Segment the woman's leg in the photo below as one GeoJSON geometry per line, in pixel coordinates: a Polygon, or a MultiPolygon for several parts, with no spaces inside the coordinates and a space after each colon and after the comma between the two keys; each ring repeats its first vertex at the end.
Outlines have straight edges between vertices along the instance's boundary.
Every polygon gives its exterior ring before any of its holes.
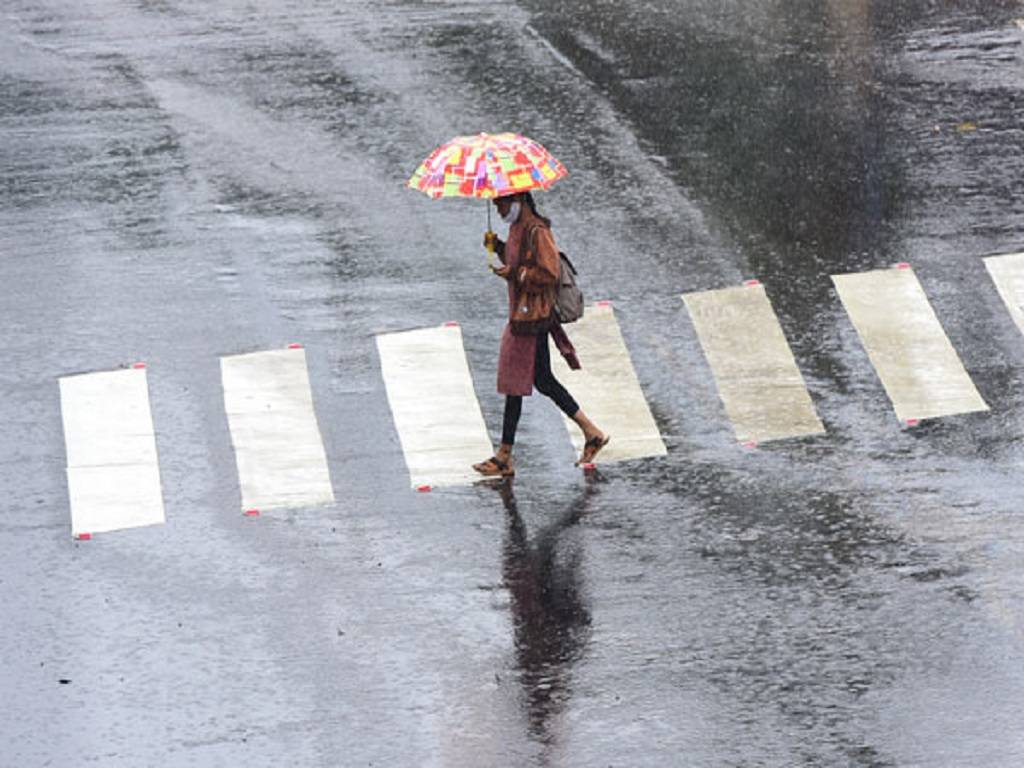
{"type": "Polygon", "coordinates": [[[535,358],[535,375],[534,384],[537,390],[554,401],[557,406],[569,417],[575,419],[576,415],[580,410],[579,405],[565,388],[553,375],[550,365],[550,354],[547,333],[537,335],[535,358]]]}
{"type": "Polygon", "coordinates": [[[503,422],[502,441],[502,447],[508,447],[509,454],[515,441],[515,437],[522,408],[522,396],[507,395],[505,403],[503,422]]]}
{"type": "Polygon", "coordinates": [[[522,397],[508,395],[506,399],[503,420],[502,441],[493,458],[472,465],[475,470],[486,476],[511,476],[514,472],[511,455],[522,407],[522,397]]]}
{"type": "Polygon", "coordinates": [[[550,398],[580,427],[584,434],[585,447],[582,455],[577,463],[589,463],[608,441],[608,436],[588,418],[568,391],[553,375],[550,365],[550,353],[547,333],[538,335],[535,357],[535,386],[538,391],[550,398]]]}

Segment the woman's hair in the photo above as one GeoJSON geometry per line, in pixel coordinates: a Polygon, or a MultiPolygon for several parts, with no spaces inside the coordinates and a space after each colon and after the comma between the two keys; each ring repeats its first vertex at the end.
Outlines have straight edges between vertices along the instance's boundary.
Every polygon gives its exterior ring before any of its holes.
{"type": "Polygon", "coordinates": [[[522,195],[524,200],[530,209],[534,216],[542,220],[547,226],[551,227],[551,220],[548,218],[541,215],[537,209],[535,201],[532,195],[529,191],[522,192],[522,195]]]}

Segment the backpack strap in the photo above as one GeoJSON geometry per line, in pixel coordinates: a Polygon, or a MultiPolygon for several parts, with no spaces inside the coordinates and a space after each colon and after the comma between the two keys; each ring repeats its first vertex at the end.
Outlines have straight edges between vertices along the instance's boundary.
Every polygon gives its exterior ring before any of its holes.
{"type": "Polygon", "coordinates": [[[526,233],[525,242],[520,243],[520,266],[526,266],[536,264],[536,258],[534,246],[536,235],[536,230],[543,225],[538,223],[530,227],[526,233]],[[529,260],[524,260],[524,253],[529,256],[529,260]]]}

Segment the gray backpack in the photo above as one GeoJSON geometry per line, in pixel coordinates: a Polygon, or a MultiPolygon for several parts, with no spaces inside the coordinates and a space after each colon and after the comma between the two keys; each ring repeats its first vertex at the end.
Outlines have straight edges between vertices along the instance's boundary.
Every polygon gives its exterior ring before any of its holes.
{"type": "Polygon", "coordinates": [[[584,302],[582,293],[576,282],[577,271],[567,256],[559,251],[560,275],[554,305],[554,313],[561,324],[573,323],[584,315],[584,302]]]}

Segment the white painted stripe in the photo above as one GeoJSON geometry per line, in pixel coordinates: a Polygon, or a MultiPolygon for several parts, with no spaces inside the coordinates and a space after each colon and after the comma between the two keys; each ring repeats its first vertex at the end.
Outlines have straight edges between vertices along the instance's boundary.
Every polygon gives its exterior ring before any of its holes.
{"type": "Polygon", "coordinates": [[[90,534],[163,523],[165,519],[154,431],[149,402],[146,369],[132,369],[62,377],[59,382],[66,449],[72,535],[90,534]]]}
{"type": "Polygon", "coordinates": [[[243,509],[265,510],[330,503],[334,498],[326,457],[313,405],[304,350],[300,348],[252,353],[220,358],[225,407],[238,467],[243,509]]]}
{"type": "Polygon", "coordinates": [[[471,464],[484,460],[494,452],[474,389],[464,350],[461,329],[457,326],[442,326],[403,332],[378,335],[376,339],[388,398],[413,487],[469,484],[481,478],[473,469],[471,464]]]}
{"type": "Polygon", "coordinates": [[[749,285],[716,290],[683,294],[683,298],[716,381],[720,395],[738,440],[759,442],[818,434],[825,431],[819,419],[786,339],[763,286],[749,285]]]}
{"type": "Polygon", "coordinates": [[[903,421],[988,410],[941,326],[913,270],[897,268],[860,273],[831,276],[837,291],[893,404],[898,418],[903,421]]]}
{"type": "Polygon", "coordinates": [[[1024,253],[1009,254],[985,258],[984,262],[997,289],[1018,328],[1024,333],[1024,253]]]}
{"type": "MultiPolygon", "coordinates": [[[[582,370],[572,371],[552,342],[551,347],[552,371],[575,398],[584,412],[598,427],[611,436],[611,441],[598,456],[598,463],[665,455],[667,451],[641,388],[619,328],[613,309],[610,305],[587,306],[583,318],[564,328],[576,349],[582,365],[582,370]]],[[[582,431],[566,416],[565,423],[577,452],[582,450],[583,442],[582,431]]]]}

